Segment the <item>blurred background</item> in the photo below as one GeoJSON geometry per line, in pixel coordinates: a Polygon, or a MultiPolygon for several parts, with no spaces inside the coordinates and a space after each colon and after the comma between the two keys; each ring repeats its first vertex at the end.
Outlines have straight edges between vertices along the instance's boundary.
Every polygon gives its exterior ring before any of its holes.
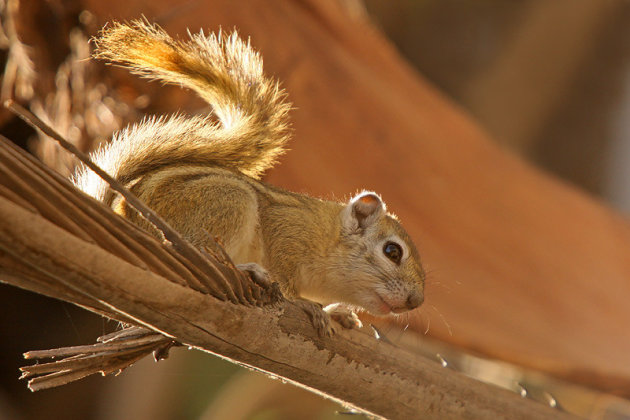
{"type": "Polygon", "coordinates": [[[499,0],[462,1],[452,0],[400,0],[388,1],[366,0],[369,15],[426,78],[472,114],[491,134],[493,139],[543,169],[605,200],[622,211],[630,212],[630,10],[628,1],[559,1],[529,0],[514,2],[499,0]]]}
{"type": "MultiPolygon", "coordinates": [[[[473,0],[344,0],[348,13],[369,20],[389,37],[399,50],[431,84],[472,115],[500,145],[572,185],[602,199],[623,213],[630,212],[630,2],[625,0],[473,0]]],[[[32,394],[18,378],[22,351],[88,343],[118,326],[68,304],[0,285],[0,419],[113,419],[248,418],[252,419],[339,418],[344,409],[287,385],[245,371],[219,359],[183,349],[175,349],[168,360],[157,365],[147,359],[115,378],[93,377],[61,388],[32,394]]],[[[98,29],[95,18],[80,0],[0,0],[2,23],[0,38],[1,58],[4,65],[1,98],[16,97],[87,151],[116,130],[161,107],[173,98],[161,99],[110,85],[102,69],[90,66],[88,40],[98,29]],[[42,52],[43,45],[57,46],[42,52]]],[[[68,176],[74,163],[14,117],[1,110],[0,132],[68,176]]],[[[598,396],[599,406],[586,404],[586,397],[581,394],[585,407],[582,414],[591,418],[630,418],[630,412],[621,400],[598,396]]],[[[408,336],[394,326],[386,326],[385,334],[399,341],[408,336]]]]}

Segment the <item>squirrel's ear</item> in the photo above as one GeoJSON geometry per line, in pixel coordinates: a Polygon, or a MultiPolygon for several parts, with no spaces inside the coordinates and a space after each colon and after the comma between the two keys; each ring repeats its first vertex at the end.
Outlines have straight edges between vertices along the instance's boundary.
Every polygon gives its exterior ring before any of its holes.
{"type": "Polygon", "coordinates": [[[376,193],[370,192],[362,192],[350,200],[344,212],[344,223],[347,227],[364,229],[378,220],[385,212],[385,205],[381,199],[376,193]]]}

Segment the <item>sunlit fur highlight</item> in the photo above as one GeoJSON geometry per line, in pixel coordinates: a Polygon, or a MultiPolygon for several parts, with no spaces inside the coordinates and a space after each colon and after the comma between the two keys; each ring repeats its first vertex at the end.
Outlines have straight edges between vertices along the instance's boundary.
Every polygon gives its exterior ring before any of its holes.
{"type": "MultiPolygon", "coordinates": [[[[160,27],[142,21],[135,21],[128,24],[114,23],[104,29],[96,41],[95,57],[107,60],[128,67],[134,72],[149,78],[190,88],[210,104],[218,121],[214,123],[210,117],[191,117],[151,118],[121,132],[106,146],[93,156],[96,163],[123,183],[167,165],[182,164],[201,164],[232,168],[257,179],[276,162],[277,157],[282,154],[290,135],[288,116],[290,105],[286,100],[286,94],[273,79],[264,77],[260,55],[238,37],[237,33],[206,36],[202,33],[194,34],[189,41],[174,40],[160,27]]],[[[106,185],[93,173],[83,170],[78,173],[75,183],[89,194],[99,199],[105,198],[106,185]]]]}
{"type": "MultiPolygon", "coordinates": [[[[218,238],[236,263],[255,263],[265,268],[288,297],[310,299],[324,305],[338,303],[380,315],[412,309],[408,302],[413,297],[416,306],[423,302],[424,272],[415,246],[396,218],[387,212],[381,197],[373,192],[363,191],[347,202],[328,201],[290,192],[262,183],[258,179],[283,151],[289,135],[288,113],[290,106],[277,83],[263,75],[261,57],[235,35],[193,35],[189,41],[174,40],[158,27],[142,21],[128,24],[115,23],[104,30],[98,39],[96,56],[128,67],[138,74],[191,88],[212,105],[214,116],[181,116],[150,118],[115,135],[113,141],[92,156],[96,163],[124,184],[197,247],[204,247],[209,233],[218,238]],[[397,241],[403,250],[403,258],[398,264],[382,255],[385,241],[397,241]]],[[[81,170],[76,178],[78,187],[115,208],[116,212],[157,235],[154,229],[119,197],[107,191],[105,184],[89,172],[81,170]]]]}

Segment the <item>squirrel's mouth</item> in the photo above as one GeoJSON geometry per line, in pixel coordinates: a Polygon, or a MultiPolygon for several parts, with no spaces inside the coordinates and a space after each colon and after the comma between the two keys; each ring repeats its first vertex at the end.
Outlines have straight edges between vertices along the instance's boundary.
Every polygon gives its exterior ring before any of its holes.
{"type": "Polygon", "coordinates": [[[371,311],[374,315],[378,315],[382,316],[387,315],[392,312],[392,308],[378,293],[374,293],[375,298],[374,303],[369,310],[370,313],[371,311]]]}
{"type": "Polygon", "coordinates": [[[406,307],[400,307],[396,308],[392,308],[392,310],[391,311],[396,314],[405,313],[403,312],[407,312],[410,310],[406,307]]]}
{"type": "Polygon", "coordinates": [[[381,316],[387,315],[391,313],[397,314],[404,313],[410,310],[405,305],[401,306],[394,306],[387,302],[387,300],[377,293],[375,293],[377,300],[376,304],[377,310],[375,311],[377,315],[383,315],[381,316]]]}

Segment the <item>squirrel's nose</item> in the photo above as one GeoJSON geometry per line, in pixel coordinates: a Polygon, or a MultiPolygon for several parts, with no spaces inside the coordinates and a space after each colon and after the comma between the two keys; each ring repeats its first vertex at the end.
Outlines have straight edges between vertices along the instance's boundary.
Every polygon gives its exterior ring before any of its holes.
{"type": "Polygon", "coordinates": [[[422,292],[416,291],[412,291],[409,295],[407,300],[406,303],[406,307],[410,310],[414,309],[422,304],[424,300],[424,296],[422,292]]]}

